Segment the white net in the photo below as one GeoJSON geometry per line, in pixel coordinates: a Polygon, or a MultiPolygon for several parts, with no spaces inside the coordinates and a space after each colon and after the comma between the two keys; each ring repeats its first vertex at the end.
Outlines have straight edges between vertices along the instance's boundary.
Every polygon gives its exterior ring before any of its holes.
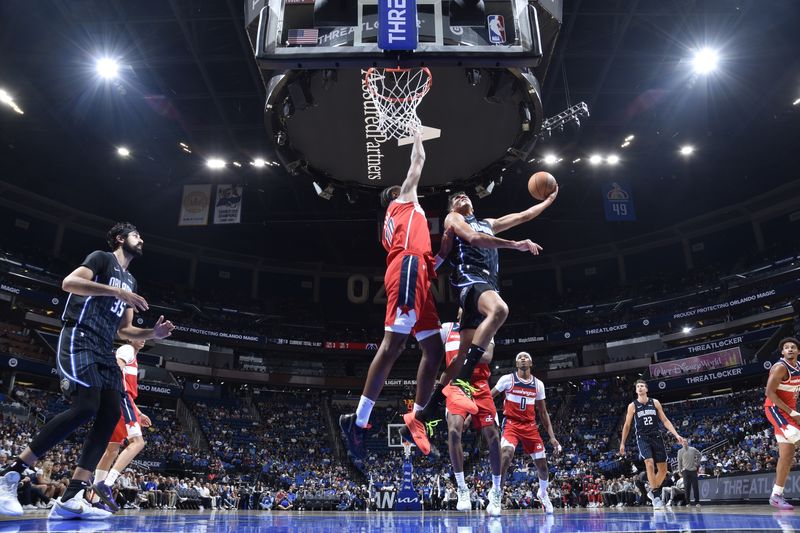
{"type": "Polygon", "coordinates": [[[369,68],[366,74],[364,82],[378,113],[379,122],[378,126],[387,138],[401,139],[411,137],[414,133],[422,131],[422,124],[416,112],[418,106],[431,87],[432,83],[432,75],[427,67],[409,69],[399,68],[369,68]]]}

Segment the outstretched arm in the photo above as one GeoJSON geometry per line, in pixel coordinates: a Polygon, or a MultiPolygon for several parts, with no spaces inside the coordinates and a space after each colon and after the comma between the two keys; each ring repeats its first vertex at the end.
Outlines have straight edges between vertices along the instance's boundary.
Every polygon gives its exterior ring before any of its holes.
{"type": "Polygon", "coordinates": [[[476,231],[469,225],[461,214],[456,212],[450,212],[445,219],[445,230],[452,227],[455,234],[459,237],[473,246],[490,249],[495,248],[502,248],[515,249],[521,251],[527,251],[537,256],[542,249],[538,244],[529,240],[517,241],[511,241],[476,231]]]}
{"type": "Polygon", "coordinates": [[[417,192],[417,188],[426,157],[422,141],[421,133],[416,133],[414,137],[414,141],[411,154],[409,170],[405,179],[401,186],[401,190],[396,200],[403,202],[418,202],[417,192]]]}
{"type": "Polygon", "coordinates": [[[674,426],[671,422],[666,416],[660,403],[658,400],[654,400],[654,406],[655,406],[661,421],[667,430],[675,436],[678,442],[682,445],[686,443],[686,439],[681,436],[676,430],[674,426]]]}
{"type": "Polygon", "coordinates": [[[516,226],[522,223],[532,220],[538,216],[555,201],[558,193],[558,186],[556,190],[552,193],[543,201],[521,212],[509,214],[496,219],[490,219],[486,220],[491,224],[493,232],[496,234],[516,226]]]}

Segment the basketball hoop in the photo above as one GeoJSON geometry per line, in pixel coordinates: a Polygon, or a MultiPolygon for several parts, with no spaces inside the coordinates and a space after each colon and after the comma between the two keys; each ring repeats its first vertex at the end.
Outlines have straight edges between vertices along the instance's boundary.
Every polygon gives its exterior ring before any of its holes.
{"type": "Polygon", "coordinates": [[[404,440],[402,441],[403,451],[405,459],[409,459],[411,457],[412,449],[413,444],[404,440]]]}
{"type": "Polygon", "coordinates": [[[422,133],[422,124],[416,112],[418,106],[431,87],[432,83],[431,71],[426,67],[416,68],[373,68],[367,70],[364,81],[378,114],[378,127],[387,137],[399,140],[410,137],[415,133],[422,133]]]}

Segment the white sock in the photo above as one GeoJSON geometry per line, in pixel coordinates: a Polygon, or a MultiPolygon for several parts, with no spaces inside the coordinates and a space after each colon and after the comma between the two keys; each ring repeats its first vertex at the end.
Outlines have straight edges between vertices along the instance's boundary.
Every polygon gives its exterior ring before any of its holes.
{"type": "Polygon", "coordinates": [[[500,490],[500,488],[502,476],[498,475],[492,475],[492,489],[495,490],[500,490]]]}
{"type": "Polygon", "coordinates": [[[94,478],[94,482],[97,483],[105,480],[108,474],[108,471],[98,469],[95,471],[94,478]]]}
{"type": "Polygon", "coordinates": [[[784,487],[782,486],[774,485],[772,490],[772,494],[775,495],[783,495],[784,489],[784,487]]]}
{"type": "Polygon", "coordinates": [[[372,410],[375,403],[374,401],[362,395],[359,402],[356,412],[357,419],[356,420],[356,425],[364,429],[368,424],[370,415],[372,410]]]}
{"type": "Polygon", "coordinates": [[[413,412],[417,412],[422,410],[425,407],[415,403],[414,402],[413,408],[413,412]]]}
{"type": "Polygon", "coordinates": [[[105,480],[105,484],[108,486],[113,486],[113,485],[121,473],[117,471],[118,470],[112,468],[109,472],[105,480]]]}
{"type": "Polygon", "coordinates": [[[548,485],[548,479],[539,479],[539,492],[542,493],[546,494],[547,489],[548,485]]]}
{"type": "Polygon", "coordinates": [[[462,472],[454,472],[454,475],[459,489],[466,489],[467,487],[465,480],[464,473],[462,472]]]}

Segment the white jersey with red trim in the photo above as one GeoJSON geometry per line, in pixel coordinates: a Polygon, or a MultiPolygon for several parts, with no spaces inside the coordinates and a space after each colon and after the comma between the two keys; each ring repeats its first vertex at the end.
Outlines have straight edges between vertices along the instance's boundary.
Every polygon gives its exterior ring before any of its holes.
{"type": "Polygon", "coordinates": [[[541,380],[533,376],[528,380],[521,380],[516,373],[502,375],[495,386],[498,391],[505,393],[505,397],[503,410],[505,418],[517,422],[536,423],[535,409],[535,401],[545,399],[545,388],[541,380]]]}
{"type": "MultiPolygon", "coordinates": [[[[460,327],[458,323],[448,322],[441,325],[440,334],[444,346],[446,358],[445,363],[448,367],[458,354],[460,345],[460,327]]],[[[470,380],[473,384],[482,381],[487,381],[491,375],[491,370],[488,364],[484,362],[479,362],[475,367],[471,376],[470,380]]]]}
{"type": "Polygon", "coordinates": [[[123,370],[123,375],[126,392],[135,400],[138,396],[138,361],[133,346],[127,344],[118,348],[116,352],[116,358],[124,362],[125,366],[123,370]]]}

